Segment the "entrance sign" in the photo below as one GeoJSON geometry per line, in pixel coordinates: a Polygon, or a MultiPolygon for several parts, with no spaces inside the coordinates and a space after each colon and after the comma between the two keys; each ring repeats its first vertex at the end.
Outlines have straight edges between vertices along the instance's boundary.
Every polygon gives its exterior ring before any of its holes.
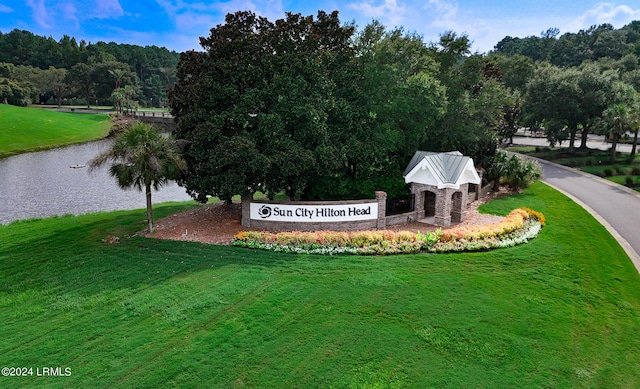
{"type": "Polygon", "coordinates": [[[319,204],[315,205],[298,205],[267,203],[252,203],[250,205],[250,219],[257,220],[284,222],[343,222],[367,220],[374,220],[378,219],[378,202],[363,203],[357,204],[323,205],[319,204]]]}

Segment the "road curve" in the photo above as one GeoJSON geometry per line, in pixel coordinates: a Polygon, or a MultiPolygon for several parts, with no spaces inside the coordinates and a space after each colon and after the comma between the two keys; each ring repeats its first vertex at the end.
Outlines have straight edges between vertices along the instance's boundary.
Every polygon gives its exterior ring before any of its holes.
{"type": "Polygon", "coordinates": [[[630,189],[603,179],[599,177],[546,161],[538,159],[543,169],[544,176],[542,181],[568,196],[588,211],[616,238],[627,253],[638,271],[640,273],[640,220],[640,194],[630,189]]]}

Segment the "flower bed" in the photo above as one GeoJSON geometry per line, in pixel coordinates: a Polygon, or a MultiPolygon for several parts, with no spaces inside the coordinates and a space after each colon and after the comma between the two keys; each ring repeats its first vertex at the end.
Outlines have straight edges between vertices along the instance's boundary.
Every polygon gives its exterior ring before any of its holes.
{"type": "Polygon", "coordinates": [[[232,242],[234,246],[288,253],[321,254],[329,255],[342,254],[356,254],[361,255],[415,253],[423,251],[428,252],[480,251],[503,247],[508,247],[527,242],[538,234],[545,222],[544,214],[526,208],[519,208],[512,211],[501,222],[480,226],[457,227],[443,231],[439,229],[435,232],[417,233],[406,231],[395,232],[390,230],[343,232],[326,231],[306,232],[285,232],[275,233],[260,231],[244,231],[235,235],[232,242]]]}

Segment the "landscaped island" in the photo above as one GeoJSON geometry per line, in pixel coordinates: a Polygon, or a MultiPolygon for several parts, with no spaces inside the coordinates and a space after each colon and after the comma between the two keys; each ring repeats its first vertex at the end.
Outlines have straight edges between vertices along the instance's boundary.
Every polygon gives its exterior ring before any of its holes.
{"type": "Polygon", "coordinates": [[[233,246],[255,248],[278,252],[305,254],[357,254],[361,255],[376,254],[401,254],[416,253],[421,251],[432,252],[478,251],[504,247],[511,247],[528,241],[536,236],[545,222],[544,215],[528,208],[519,208],[512,211],[500,222],[482,226],[468,226],[422,233],[418,232],[402,231],[397,232],[384,230],[378,231],[337,232],[331,231],[299,232],[286,232],[274,233],[262,231],[242,231],[234,236],[233,246]]]}

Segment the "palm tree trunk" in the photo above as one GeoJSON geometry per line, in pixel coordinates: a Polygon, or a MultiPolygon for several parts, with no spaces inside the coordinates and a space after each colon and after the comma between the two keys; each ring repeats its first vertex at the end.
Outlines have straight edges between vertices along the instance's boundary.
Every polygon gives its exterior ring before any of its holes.
{"type": "Polygon", "coordinates": [[[634,134],[634,136],[631,153],[629,158],[632,163],[634,158],[635,157],[638,139],[638,130],[636,130],[634,134]]]}
{"type": "Polygon", "coordinates": [[[581,141],[580,148],[583,149],[587,148],[587,144],[588,134],[589,128],[585,126],[581,133],[581,141]]]}
{"type": "Polygon", "coordinates": [[[570,132],[569,152],[573,152],[574,150],[575,139],[577,131],[577,129],[571,129],[570,132]]]}
{"type": "Polygon", "coordinates": [[[148,230],[149,232],[153,232],[153,220],[152,203],[151,184],[152,183],[149,182],[145,183],[146,204],[147,210],[147,216],[148,230]]]}
{"type": "Polygon", "coordinates": [[[616,152],[618,139],[618,135],[617,134],[613,134],[612,141],[610,157],[610,161],[611,163],[615,163],[616,161],[616,152]]]}

